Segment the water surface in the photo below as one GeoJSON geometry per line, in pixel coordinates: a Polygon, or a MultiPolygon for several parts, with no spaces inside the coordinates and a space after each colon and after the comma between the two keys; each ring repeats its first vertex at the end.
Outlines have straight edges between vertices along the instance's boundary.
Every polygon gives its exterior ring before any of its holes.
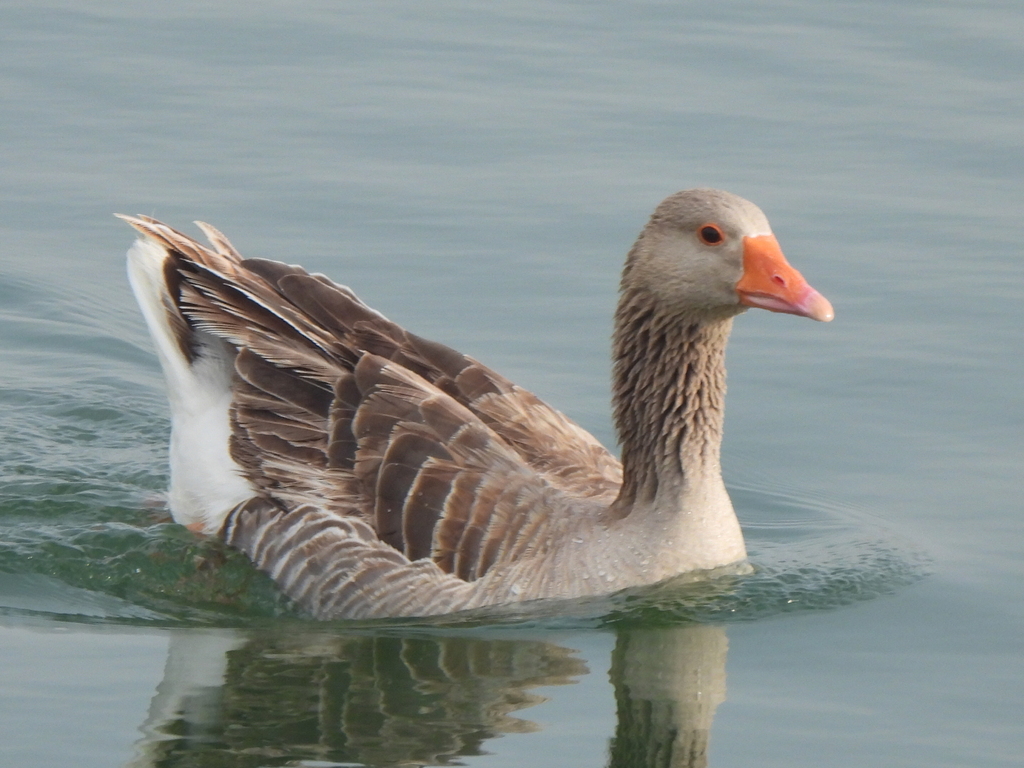
{"type": "Polygon", "coordinates": [[[154,9],[99,0],[8,5],[0,11],[0,201],[0,702],[0,757],[21,766],[353,764],[592,765],[749,765],[1015,766],[1024,752],[1020,509],[1022,284],[1019,259],[1024,161],[1024,20],[1013,2],[806,3],[431,3],[182,3],[154,9]],[[722,186],[763,206],[789,258],[837,307],[829,326],[762,312],[739,317],[731,344],[725,473],[750,544],[754,574],[694,584],[686,579],[612,598],[437,622],[320,625],[299,615],[242,559],[167,522],[161,494],[166,483],[167,410],[157,363],[124,277],[123,255],[133,236],[111,213],[150,213],[182,229],[197,217],[215,224],[246,254],[301,263],[347,284],[395,321],[479,358],[570,415],[610,446],[607,341],[620,263],[654,204],[677,188],[722,186]]]}

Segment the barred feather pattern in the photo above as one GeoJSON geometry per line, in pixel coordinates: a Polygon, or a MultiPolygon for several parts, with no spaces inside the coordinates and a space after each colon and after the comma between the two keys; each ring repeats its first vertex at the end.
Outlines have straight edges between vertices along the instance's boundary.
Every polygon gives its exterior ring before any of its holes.
{"type": "Polygon", "coordinates": [[[246,554],[259,569],[269,574],[286,594],[318,619],[370,619],[409,615],[446,614],[465,608],[472,597],[472,587],[467,583],[444,573],[430,560],[410,561],[395,549],[381,542],[371,527],[357,518],[334,515],[312,505],[301,505],[286,509],[265,498],[255,498],[235,508],[227,518],[222,535],[228,544],[246,554]]]}
{"type": "MultiPolygon", "coordinates": [[[[259,494],[231,510],[220,534],[276,580],[285,593],[320,618],[424,615],[517,600],[607,591],[609,585],[585,572],[584,559],[557,550],[560,541],[582,542],[588,528],[598,525],[621,485],[621,465],[591,435],[531,394],[471,358],[402,329],[362,303],[349,289],[295,266],[241,256],[218,230],[201,223],[211,249],[149,217],[121,217],[167,252],[163,275],[171,298],[167,316],[184,355],[194,344],[194,334],[211,334],[234,349],[230,454],[259,494]]],[[[590,567],[612,571],[612,556],[590,558],[590,567]]]]}

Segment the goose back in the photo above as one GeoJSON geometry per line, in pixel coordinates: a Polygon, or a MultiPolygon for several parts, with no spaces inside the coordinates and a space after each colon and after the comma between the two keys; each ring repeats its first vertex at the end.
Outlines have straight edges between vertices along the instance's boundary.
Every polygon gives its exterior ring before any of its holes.
{"type": "Polygon", "coordinates": [[[298,267],[260,259],[243,259],[219,231],[203,224],[211,249],[149,217],[124,218],[162,250],[167,297],[163,311],[183,357],[193,363],[203,352],[202,335],[225,341],[231,358],[230,455],[257,493],[226,516],[221,534],[277,579],[285,591],[318,616],[403,615],[516,599],[532,590],[539,597],[560,591],[554,574],[541,589],[525,564],[552,557],[552,547],[590,519],[591,525],[616,496],[621,480],[621,465],[590,434],[533,395],[469,357],[406,331],[360,301],[351,290],[298,267]],[[425,588],[400,606],[381,599],[381,594],[421,582],[425,588]],[[492,575],[473,592],[464,586],[492,575]]]}

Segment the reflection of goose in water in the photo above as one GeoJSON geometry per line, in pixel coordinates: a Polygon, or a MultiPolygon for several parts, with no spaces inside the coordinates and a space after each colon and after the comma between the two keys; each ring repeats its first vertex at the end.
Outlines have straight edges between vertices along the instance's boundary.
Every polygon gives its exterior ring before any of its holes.
{"type": "MultiPolygon", "coordinates": [[[[485,743],[503,734],[531,732],[539,726],[510,714],[547,700],[530,689],[572,683],[589,670],[573,651],[552,643],[534,640],[457,637],[254,633],[247,639],[239,633],[173,632],[164,678],[158,687],[131,768],[186,765],[255,766],[317,760],[381,766],[446,764],[485,752],[485,743]]],[[[718,627],[688,626],[653,630],[622,630],[618,636],[611,669],[619,720],[610,750],[611,767],[705,766],[708,734],[716,706],[725,698],[725,631],[718,627]]]]}
{"type": "Polygon", "coordinates": [[[694,625],[676,628],[626,631],[620,634],[613,655],[610,676],[615,686],[618,723],[611,749],[610,765],[616,768],[631,766],[639,768],[698,768],[706,765],[710,730],[716,709],[725,699],[725,665],[728,646],[725,631],[720,627],[694,625]]]}
{"type": "Polygon", "coordinates": [[[571,650],[548,643],[522,640],[310,634],[306,635],[256,634],[247,640],[235,635],[173,632],[165,674],[154,698],[134,766],[176,765],[175,756],[196,758],[197,752],[236,758],[232,765],[247,765],[246,754],[254,759],[289,755],[292,759],[354,761],[371,765],[423,765],[445,763],[456,757],[481,754],[481,744],[502,734],[533,731],[537,726],[509,714],[546,700],[529,689],[570,683],[589,670],[571,650]]]}

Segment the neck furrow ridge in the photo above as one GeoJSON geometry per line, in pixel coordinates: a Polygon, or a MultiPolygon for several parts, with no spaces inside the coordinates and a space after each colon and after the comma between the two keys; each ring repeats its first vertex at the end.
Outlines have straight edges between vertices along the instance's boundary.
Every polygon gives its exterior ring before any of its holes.
{"type": "Polygon", "coordinates": [[[720,453],[724,413],[725,381],[724,353],[733,318],[710,319],[659,312],[650,297],[624,291],[617,310],[613,346],[613,399],[615,423],[622,450],[624,482],[615,506],[620,515],[627,515],[634,506],[648,506],[664,495],[679,496],[710,472],[720,478],[720,453]]]}

